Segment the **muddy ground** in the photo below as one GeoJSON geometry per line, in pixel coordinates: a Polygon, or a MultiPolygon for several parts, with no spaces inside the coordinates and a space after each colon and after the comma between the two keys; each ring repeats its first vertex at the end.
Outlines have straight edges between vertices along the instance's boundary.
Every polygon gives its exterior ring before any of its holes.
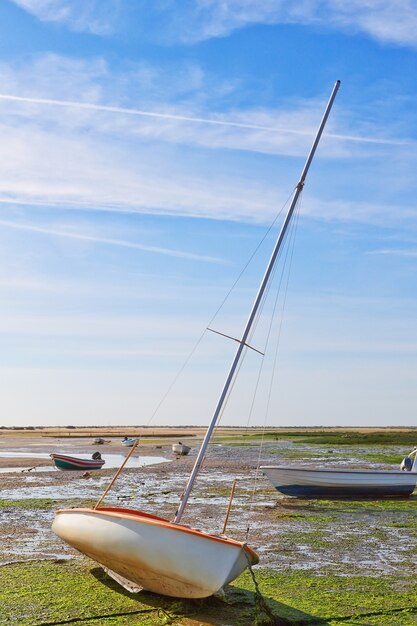
{"type": "MultiPolygon", "coordinates": [[[[297,454],[311,456],[305,463],[315,465],[331,452],[332,463],[361,465],[357,450],[337,450],[298,448],[287,442],[278,441],[265,443],[260,458],[258,445],[212,445],[184,516],[183,522],[213,533],[222,532],[232,481],[237,478],[237,486],[227,530],[229,537],[245,540],[260,553],[260,567],[268,567],[276,571],[310,569],[317,573],[353,576],[394,575],[406,572],[416,575],[417,531],[415,514],[417,495],[405,500],[383,501],[348,501],[300,500],[279,495],[257,469],[259,458],[262,464],[284,463],[299,465],[297,454]]],[[[97,501],[115,473],[115,468],[91,472],[89,477],[83,477],[82,472],[61,472],[53,468],[50,460],[35,455],[53,452],[88,455],[98,449],[104,458],[114,454],[128,454],[118,438],[98,447],[90,438],[32,437],[28,439],[17,436],[0,438],[0,453],[18,452],[25,457],[0,458],[0,564],[19,561],[62,558],[83,559],[50,531],[55,509],[69,506],[90,505],[97,501]],[[14,466],[15,471],[2,472],[14,466]]],[[[165,457],[166,461],[144,467],[126,468],[105,500],[106,505],[127,506],[172,519],[181,493],[196,456],[197,442],[193,442],[190,456],[177,458],[172,454],[171,443],[142,443],[134,456],[165,457]]],[[[398,450],[399,461],[404,451],[398,450]]]]}

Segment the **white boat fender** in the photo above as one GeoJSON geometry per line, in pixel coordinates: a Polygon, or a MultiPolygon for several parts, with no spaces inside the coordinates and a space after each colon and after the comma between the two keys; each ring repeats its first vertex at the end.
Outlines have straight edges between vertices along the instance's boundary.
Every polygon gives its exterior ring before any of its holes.
{"type": "Polygon", "coordinates": [[[405,457],[402,461],[400,465],[400,469],[403,471],[412,471],[413,461],[410,457],[405,457]]]}

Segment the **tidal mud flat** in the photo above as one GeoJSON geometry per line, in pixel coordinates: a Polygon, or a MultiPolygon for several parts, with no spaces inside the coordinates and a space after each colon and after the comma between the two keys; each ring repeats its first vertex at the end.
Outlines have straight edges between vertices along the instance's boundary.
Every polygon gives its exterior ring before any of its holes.
{"type": "MultiPolygon", "coordinates": [[[[259,451],[259,442],[226,436],[212,445],[186,512],[184,522],[214,533],[221,532],[228,504],[231,484],[237,478],[237,486],[226,533],[235,539],[245,540],[260,553],[261,563],[253,570],[260,589],[276,619],[292,624],[321,624],[404,625],[417,623],[417,594],[415,589],[417,545],[416,495],[404,500],[301,500],[280,496],[263,476],[256,473],[259,451]]],[[[112,454],[125,454],[118,440],[95,448],[90,438],[52,439],[33,437],[28,443],[7,438],[7,450],[28,453],[28,457],[0,457],[1,480],[0,503],[0,602],[4,609],[0,616],[0,623],[36,625],[57,624],[224,624],[241,625],[273,622],[257,603],[256,588],[249,572],[228,588],[225,598],[214,598],[199,602],[175,601],[144,592],[130,596],[104,575],[96,565],[61,542],[50,530],[56,508],[94,505],[115,473],[114,468],[92,472],[86,478],[79,472],[59,472],[41,455],[59,448],[63,453],[87,455],[99,448],[103,458],[112,454]],[[80,586],[89,591],[81,606],[75,591],[80,586]],[[57,584],[56,597],[50,597],[49,584],[57,584]],[[113,609],[116,597],[119,611],[113,609]],[[58,610],[65,603],[64,615],[58,610]]],[[[127,467],[105,500],[106,505],[129,506],[172,519],[196,453],[195,445],[188,457],[175,458],[167,441],[141,444],[137,455],[156,460],[151,466],[127,467]]],[[[398,463],[407,450],[402,446],[334,446],[302,444],[279,439],[263,442],[262,463],[315,464],[324,463],[392,467],[383,460],[398,457],[398,463]]],[[[0,452],[5,450],[6,442],[1,439],[0,452]]]]}

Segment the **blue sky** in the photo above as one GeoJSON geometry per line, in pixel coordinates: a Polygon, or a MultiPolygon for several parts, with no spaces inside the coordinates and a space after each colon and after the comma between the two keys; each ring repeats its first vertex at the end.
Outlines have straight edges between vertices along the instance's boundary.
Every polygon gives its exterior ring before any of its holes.
{"type": "MultiPolygon", "coordinates": [[[[4,0],[0,6],[0,381],[3,425],[132,424],[207,424],[233,351],[233,344],[208,333],[172,393],[153,418],[154,410],[241,270],[290,195],[296,183],[335,80],[343,81],[303,194],[281,328],[277,365],[268,411],[263,405],[248,415],[257,356],[250,354],[222,423],[285,426],[312,425],[414,425],[417,406],[417,176],[417,6],[410,0],[398,4],[390,0],[287,0],[197,0],[193,2],[105,0],[4,0]]],[[[239,336],[272,243],[270,236],[214,322],[216,330],[239,336]]]]}

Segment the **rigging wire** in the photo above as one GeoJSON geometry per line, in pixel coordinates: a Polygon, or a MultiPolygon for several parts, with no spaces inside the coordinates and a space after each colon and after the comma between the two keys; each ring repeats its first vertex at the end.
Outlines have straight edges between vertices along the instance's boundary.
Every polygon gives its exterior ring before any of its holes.
{"type": "MultiPolygon", "coordinates": [[[[271,279],[266,288],[264,293],[258,310],[253,323],[251,331],[248,337],[248,342],[252,343],[252,340],[259,322],[262,316],[262,313],[269,294],[278,265],[281,257],[283,248],[279,252],[277,258],[277,262],[274,267],[271,274],[271,279]]],[[[233,380],[224,402],[222,410],[214,430],[214,434],[220,425],[221,419],[223,415],[229,399],[242,366],[245,360],[246,355],[250,346],[247,346],[242,353],[241,359],[236,370],[233,380]]],[[[256,395],[256,391],[262,369],[262,365],[260,366],[257,384],[255,386],[255,390],[254,395],[256,395]]],[[[263,352],[256,350],[255,351],[261,354],[262,362],[264,362],[265,354],[265,348],[263,352]]],[[[266,339],[265,346],[267,345],[269,339],[266,339]]],[[[293,224],[290,225],[290,231],[293,227],[293,224]]],[[[287,235],[285,235],[285,240],[287,239],[287,235]]],[[[253,405],[253,399],[252,401],[252,407],[253,405]]]]}
{"type": "Polygon", "coordinates": [[[283,323],[283,314],[285,310],[292,264],[295,246],[296,233],[299,221],[301,209],[301,198],[295,214],[294,226],[293,233],[294,233],[291,244],[292,244],[285,288],[282,309],[282,313],[279,326],[277,342],[276,344],[274,358],[268,396],[266,411],[266,418],[268,417],[273,385],[277,368],[276,367],[283,323]]]}
{"type": "MultiPolygon", "coordinates": [[[[262,316],[263,310],[273,283],[274,277],[285,247],[284,245],[278,253],[275,266],[272,268],[271,279],[267,285],[249,335],[247,343],[251,344],[259,322],[262,316]]],[[[213,434],[215,434],[220,425],[222,418],[231,394],[249,348],[247,346],[243,352],[232,382],[226,397],[219,417],[214,429],[213,434]]],[[[262,358],[261,364],[253,396],[252,403],[247,425],[249,425],[250,417],[254,404],[255,399],[264,361],[266,348],[268,341],[270,330],[265,342],[265,347],[263,351],[255,350],[261,354],[262,358]]],[[[283,274],[288,254],[288,245],[285,254],[284,267],[282,271],[276,298],[276,302],[277,300],[280,288],[283,278],[283,274]]],[[[289,232],[292,233],[294,228],[293,221],[290,225],[289,232]]],[[[284,237],[284,242],[288,240],[289,236],[287,232],[284,237]]],[[[272,314],[270,324],[270,329],[273,322],[274,314],[272,314]]],[[[249,265],[246,264],[245,269],[249,265]]],[[[275,301],[274,312],[276,306],[275,301]]],[[[287,203],[290,202],[288,198],[287,203]]],[[[257,250],[260,249],[258,245],[257,250]]],[[[271,228],[267,231],[270,232],[271,228]]]]}
{"type": "MultiPolygon", "coordinates": [[[[275,317],[279,296],[282,291],[282,286],[284,282],[286,270],[287,270],[284,292],[284,297],[281,309],[281,315],[278,333],[278,338],[273,363],[273,375],[276,367],[278,350],[289,283],[297,229],[301,204],[301,196],[295,210],[294,218],[286,235],[284,241],[285,244],[281,249],[277,258],[277,262],[271,275],[271,279],[265,291],[248,339],[250,343],[261,318],[263,310],[269,295],[281,256],[284,257],[279,281],[265,341],[265,346],[262,356],[251,404],[247,425],[248,427],[254,407],[260,381],[265,361],[266,348],[269,342],[275,317]]],[[[261,442],[258,454],[258,458],[249,505],[249,512],[253,507],[254,497],[256,493],[257,483],[259,476],[259,466],[263,447],[266,421],[268,415],[274,377],[272,374],[270,382],[261,442]]],[[[213,434],[216,433],[227,405],[247,353],[249,349],[246,347],[242,353],[242,357],[239,364],[226,397],[213,434]]],[[[248,538],[249,530],[249,524],[246,531],[246,539],[248,538]]]]}
{"type": "Polygon", "coordinates": [[[227,292],[217,309],[200,335],[186,358],[163,395],[157,404],[145,425],[146,427],[150,425],[174,387],[183,372],[198,348],[206,333],[208,328],[216,318],[218,314],[225,304],[234,289],[238,283],[262,245],[275,225],[278,219],[290,201],[296,188],[293,188],[291,192],[274,219],[267,229],[232,285],[227,292]]]}
{"type": "MultiPolygon", "coordinates": [[[[286,248],[285,258],[284,261],[279,282],[277,287],[274,305],[271,314],[267,335],[265,339],[265,346],[263,350],[264,355],[266,355],[267,346],[272,332],[272,328],[275,317],[278,301],[284,276],[285,269],[287,265],[287,260],[292,238],[294,236],[294,220],[290,226],[290,231],[288,236],[289,244],[286,248]]],[[[262,374],[262,370],[265,360],[264,358],[259,371],[258,378],[252,402],[248,416],[247,426],[249,426],[253,411],[257,393],[257,388],[262,374]]],[[[272,288],[273,278],[272,276],[269,288],[272,288]]],[[[282,325],[282,318],[281,323],[282,325]]]]}
{"type": "Polygon", "coordinates": [[[266,231],[244,266],[236,279],[228,291],[214,314],[207,325],[210,326],[226,302],[233,290],[256,255],[262,245],[275,225],[279,217],[282,213],[289,203],[295,191],[296,187],[294,187],[291,192],[287,199],[282,206],[275,218],[266,231]]]}
{"type": "MultiPolygon", "coordinates": [[[[274,320],[279,296],[281,292],[281,288],[284,277],[289,251],[291,247],[291,242],[295,236],[295,228],[294,224],[295,220],[293,220],[290,225],[289,230],[286,234],[283,243],[287,243],[285,255],[281,274],[277,288],[274,304],[270,317],[270,321],[265,341],[262,351],[265,358],[274,320]]],[[[280,251],[276,264],[271,275],[271,280],[268,286],[265,294],[265,298],[259,310],[259,318],[261,317],[263,308],[270,292],[272,285],[282,252],[280,251]]],[[[250,410],[248,415],[247,426],[249,426],[253,411],[257,393],[257,387],[261,376],[264,363],[264,358],[259,369],[258,380],[256,385],[250,410]]],[[[300,204],[298,202],[295,212],[294,217],[297,217],[300,204]]],[[[282,308],[282,315],[285,305],[282,308]]],[[[283,251],[285,246],[281,247],[283,251]]],[[[287,280],[287,289],[288,287],[288,278],[287,280]]],[[[280,328],[282,324],[282,316],[281,321],[280,328]]],[[[256,324],[260,321],[258,318],[256,324]]]]}
{"type": "MultiPolygon", "coordinates": [[[[274,319],[279,295],[286,268],[287,273],[280,318],[275,349],[271,376],[269,386],[260,446],[259,447],[257,465],[253,482],[252,492],[249,504],[249,512],[252,510],[259,479],[259,470],[265,437],[265,431],[267,420],[269,415],[273,384],[275,380],[277,362],[284,314],[288,292],[289,282],[295,246],[296,234],[298,226],[301,207],[301,196],[296,208],[291,230],[288,242],[283,269],[278,287],[268,332],[268,339],[272,329],[272,324],[274,319]]],[[[246,529],[246,540],[248,539],[250,530],[249,522],[246,529]]],[[[254,396],[251,408],[251,414],[255,401],[255,394],[254,396]]],[[[259,373],[257,386],[260,378],[261,371],[259,373]]],[[[261,366],[263,368],[264,359],[261,366]]]]}

